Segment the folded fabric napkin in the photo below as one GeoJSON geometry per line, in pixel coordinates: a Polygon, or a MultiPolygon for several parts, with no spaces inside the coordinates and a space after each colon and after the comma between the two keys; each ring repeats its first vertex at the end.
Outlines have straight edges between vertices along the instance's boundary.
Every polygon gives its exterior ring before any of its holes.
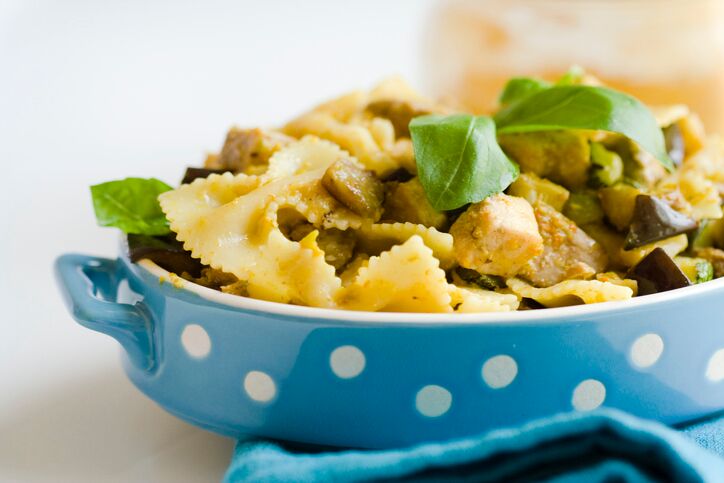
{"type": "Polygon", "coordinates": [[[422,481],[502,481],[607,482],[614,481],[637,482],[724,482],[724,417],[684,428],[680,432],[657,423],[640,419],[618,411],[607,409],[589,413],[567,413],[535,421],[514,429],[497,430],[481,436],[418,446],[407,449],[378,451],[314,450],[260,440],[242,440],[238,442],[224,481],[230,483],[249,481],[292,481],[297,482],[393,480],[422,481]]]}

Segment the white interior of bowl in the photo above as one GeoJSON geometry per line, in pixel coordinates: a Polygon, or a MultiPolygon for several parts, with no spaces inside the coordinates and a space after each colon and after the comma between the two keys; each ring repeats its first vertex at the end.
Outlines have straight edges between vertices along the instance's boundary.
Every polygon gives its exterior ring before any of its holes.
{"type": "Polygon", "coordinates": [[[667,292],[634,298],[630,300],[547,309],[504,312],[452,314],[434,313],[404,313],[357,311],[300,306],[260,300],[221,292],[174,276],[149,259],[138,261],[137,265],[163,281],[170,283],[172,277],[174,286],[188,291],[210,301],[232,307],[296,317],[356,322],[402,323],[408,322],[421,323],[445,324],[454,323],[464,324],[477,323],[516,323],[555,321],[565,318],[578,318],[615,310],[637,310],[660,302],[678,300],[684,302],[689,297],[724,288],[724,278],[667,292]]]}

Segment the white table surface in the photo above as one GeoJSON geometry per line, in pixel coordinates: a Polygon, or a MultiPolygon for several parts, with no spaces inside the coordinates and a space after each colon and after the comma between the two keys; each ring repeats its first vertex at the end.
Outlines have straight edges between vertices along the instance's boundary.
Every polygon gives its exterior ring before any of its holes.
{"type": "Polygon", "coordinates": [[[218,481],[226,468],[233,441],[194,428],[168,415],[134,389],[121,370],[116,341],[76,325],[63,307],[51,273],[54,257],[68,251],[114,256],[117,231],[95,227],[88,185],[127,176],[156,177],[175,183],[186,165],[201,163],[205,151],[218,149],[229,125],[277,124],[326,97],[356,87],[367,87],[387,74],[400,73],[417,81],[421,50],[418,42],[432,1],[404,1],[202,2],[138,1],[115,2],[71,1],[0,1],[0,289],[0,481],[57,482],[138,481],[218,481]]]}

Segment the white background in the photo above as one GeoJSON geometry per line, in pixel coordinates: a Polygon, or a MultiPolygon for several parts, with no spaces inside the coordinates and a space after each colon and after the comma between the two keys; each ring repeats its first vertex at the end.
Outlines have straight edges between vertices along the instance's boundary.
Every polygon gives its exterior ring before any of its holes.
{"type": "Polygon", "coordinates": [[[210,2],[88,1],[0,1],[0,324],[0,481],[217,481],[224,472],[233,442],[194,428],[164,413],[132,387],[121,371],[116,342],[76,325],[64,310],[51,273],[54,257],[68,251],[114,256],[118,233],[95,227],[88,188],[91,184],[127,176],[156,177],[176,184],[186,165],[201,163],[205,152],[218,149],[229,125],[278,124],[326,97],[357,87],[367,87],[388,74],[401,73],[420,86],[420,40],[432,0],[210,2]]]}

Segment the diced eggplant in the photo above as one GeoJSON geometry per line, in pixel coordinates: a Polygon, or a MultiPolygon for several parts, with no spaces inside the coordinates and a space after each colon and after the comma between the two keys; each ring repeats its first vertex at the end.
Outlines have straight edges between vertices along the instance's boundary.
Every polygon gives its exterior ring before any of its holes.
{"type": "Polygon", "coordinates": [[[149,259],[168,271],[180,275],[187,273],[193,277],[200,277],[203,266],[199,260],[191,257],[191,253],[183,249],[183,244],[175,239],[175,234],[163,236],[154,236],[130,234],[127,237],[129,253],[129,258],[134,262],[144,259],[149,259]]]}
{"type": "Polygon", "coordinates": [[[247,129],[231,128],[228,133],[221,151],[217,157],[208,158],[206,167],[212,169],[224,169],[238,173],[245,172],[253,166],[265,165],[272,154],[294,139],[282,133],[271,131],[264,131],[260,129],[247,129]]]}
{"type": "Polygon", "coordinates": [[[410,222],[440,229],[447,224],[447,214],[437,211],[432,207],[418,178],[416,177],[404,182],[386,182],[386,194],[384,208],[384,219],[399,222],[410,222]]]}
{"type": "Polygon", "coordinates": [[[228,292],[230,287],[234,287],[237,294],[242,295],[241,293],[238,293],[238,286],[236,286],[239,282],[238,278],[234,275],[220,270],[209,267],[204,267],[201,272],[201,276],[192,278],[193,282],[203,286],[217,290],[228,292]]]}
{"type": "Polygon", "coordinates": [[[627,273],[626,278],[636,280],[638,284],[638,295],[647,295],[671,290],[684,287],[691,285],[691,283],[685,274],[668,254],[662,248],[657,248],[652,251],[627,273]]]}
{"type": "Polygon", "coordinates": [[[361,216],[377,221],[381,218],[385,192],[385,186],[372,172],[361,167],[349,160],[343,159],[335,162],[327,169],[322,179],[322,184],[331,195],[350,210],[361,216]]]}
{"type": "Polygon", "coordinates": [[[580,226],[595,223],[601,222],[604,216],[600,201],[595,191],[572,192],[562,211],[564,215],[580,226]]]}
{"type": "Polygon", "coordinates": [[[392,124],[394,128],[396,137],[410,137],[409,125],[412,119],[419,116],[430,114],[430,110],[422,106],[409,101],[391,100],[379,100],[371,103],[367,106],[366,110],[375,116],[388,119],[392,124]]]}
{"type": "Polygon", "coordinates": [[[612,186],[623,179],[624,165],[622,158],[617,153],[607,150],[602,144],[595,142],[591,142],[591,160],[592,164],[589,181],[589,185],[596,188],[606,186],[612,186]]]}
{"type": "Polygon", "coordinates": [[[305,238],[310,233],[316,229],[319,233],[316,239],[317,246],[325,253],[325,261],[334,267],[338,270],[344,267],[352,259],[357,239],[354,233],[351,229],[347,230],[340,230],[335,228],[325,229],[319,229],[308,223],[301,223],[292,228],[289,234],[288,238],[298,242],[305,238]]]}
{"type": "Polygon", "coordinates": [[[678,123],[673,123],[663,129],[666,146],[669,156],[677,167],[681,166],[685,157],[686,150],[681,129],[678,123]]]}
{"type": "Polygon", "coordinates": [[[385,176],[383,179],[384,182],[406,182],[412,179],[415,176],[407,170],[403,168],[400,168],[385,176]]]}
{"type": "Polygon", "coordinates": [[[639,247],[680,234],[690,232],[698,228],[698,222],[674,210],[667,204],[658,198],[653,196],[641,194],[636,197],[633,216],[627,237],[624,246],[626,250],[639,247]]]}
{"type": "Polygon", "coordinates": [[[609,222],[620,231],[626,230],[629,226],[633,217],[636,197],[643,192],[638,189],[625,183],[620,183],[614,186],[605,188],[599,190],[599,195],[603,210],[609,222]]]}
{"type": "Polygon", "coordinates": [[[591,163],[591,154],[588,134],[576,131],[563,130],[538,132],[507,134],[500,135],[498,140],[505,153],[519,164],[523,172],[531,172],[541,177],[547,178],[569,189],[576,189],[584,187],[588,178],[588,173],[591,163]]]}
{"type": "Polygon", "coordinates": [[[199,178],[206,178],[213,174],[222,174],[230,171],[227,169],[214,169],[204,168],[188,167],[180,184],[188,184],[199,178]]]}
{"type": "Polygon", "coordinates": [[[494,290],[504,288],[505,284],[502,278],[497,276],[482,274],[474,270],[458,266],[455,270],[456,275],[463,281],[467,283],[476,285],[487,290],[494,290]]]}
{"type": "Polygon", "coordinates": [[[523,297],[520,302],[518,310],[537,310],[546,308],[544,305],[530,298],[523,297]]]}

